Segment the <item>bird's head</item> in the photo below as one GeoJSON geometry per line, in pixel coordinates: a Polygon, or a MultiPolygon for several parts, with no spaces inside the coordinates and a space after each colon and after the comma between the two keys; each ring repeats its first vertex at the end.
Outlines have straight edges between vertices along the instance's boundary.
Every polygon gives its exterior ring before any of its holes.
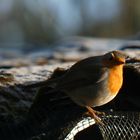
{"type": "Polygon", "coordinates": [[[116,65],[121,65],[125,64],[126,56],[123,52],[116,50],[115,51],[109,52],[104,55],[102,61],[104,66],[109,67],[118,66],[116,65]]]}

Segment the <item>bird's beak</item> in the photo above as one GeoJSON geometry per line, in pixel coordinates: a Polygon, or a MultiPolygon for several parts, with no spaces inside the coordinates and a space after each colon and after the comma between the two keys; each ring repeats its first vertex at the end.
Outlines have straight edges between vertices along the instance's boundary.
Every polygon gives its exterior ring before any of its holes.
{"type": "Polygon", "coordinates": [[[120,64],[125,64],[125,59],[123,58],[118,58],[117,62],[120,64]]]}

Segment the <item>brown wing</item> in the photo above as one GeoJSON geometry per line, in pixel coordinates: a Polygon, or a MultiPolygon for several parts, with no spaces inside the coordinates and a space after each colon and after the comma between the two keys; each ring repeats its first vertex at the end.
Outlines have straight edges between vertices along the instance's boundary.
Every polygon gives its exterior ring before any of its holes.
{"type": "Polygon", "coordinates": [[[71,68],[70,69],[66,74],[57,81],[56,89],[61,90],[71,90],[82,87],[83,86],[96,84],[101,81],[105,79],[107,76],[106,71],[105,67],[104,69],[101,65],[98,65],[101,63],[94,63],[95,59],[95,58],[91,57],[93,58],[89,58],[85,59],[84,60],[77,63],[71,68]]]}

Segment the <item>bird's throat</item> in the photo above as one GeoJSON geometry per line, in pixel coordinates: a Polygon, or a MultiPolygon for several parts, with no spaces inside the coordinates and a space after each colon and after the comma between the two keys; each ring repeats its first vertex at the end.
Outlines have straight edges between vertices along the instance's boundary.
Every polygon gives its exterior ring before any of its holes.
{"type": "Polygon", "coordinates": [[[110,69],[109,72],[108,87],[109,90],[111,94],[117,94],[121,87],[123,82],[123,65],[119,65],[117,66],[116,66],[110,69]]]}

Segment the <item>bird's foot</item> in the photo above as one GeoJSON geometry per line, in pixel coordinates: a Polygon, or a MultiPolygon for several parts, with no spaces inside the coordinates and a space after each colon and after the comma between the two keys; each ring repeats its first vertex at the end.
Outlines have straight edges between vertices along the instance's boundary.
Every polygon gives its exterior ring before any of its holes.
{"type": "Polygon", "coordinates": [[[105,113],[106,112],[102,112],[94,110],[93,110],[96,115],[103,115],[104,117],[105,113]]]}
{"type": "Polygon", "coordinates": [[[96,111],[91,108],[92,107],[87,106],[85,107],[89,110],[88,111],[86,114],[92,118],[94,119],[97,124],[104,125],[104,124],[101,119],[101,118],[97,116],[99,115],[104,115],[106,113],[102,112],[96,111]]]}

